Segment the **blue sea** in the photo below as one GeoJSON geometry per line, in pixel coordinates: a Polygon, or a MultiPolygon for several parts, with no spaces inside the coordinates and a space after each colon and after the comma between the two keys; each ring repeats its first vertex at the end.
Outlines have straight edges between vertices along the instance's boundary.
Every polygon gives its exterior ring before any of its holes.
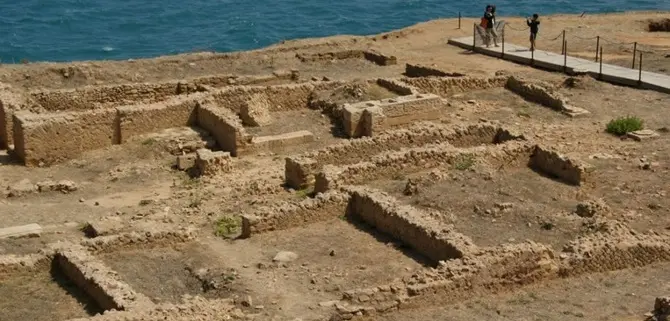
{"type": "MultiPolygon", "coordinates": [[[[289,39],[326,36],[340,34],[367,35],[393,30],[436,18],[457,17],[459,11],[465,16],[480,16],[487,1],[437,0],[188,0],[26,0],[17,1],[0,0],[0,58],[2,63],[17,63],[23,59],[30,61],[60,61],[138,58],[181,53],[197,50],[233,51],[255,49],[289,39]]],[[[553,0],[504,0],[495,2],[499,16],[562,13],[597,13],[636,10],[670,10],[670,0],[553,0]]]]}

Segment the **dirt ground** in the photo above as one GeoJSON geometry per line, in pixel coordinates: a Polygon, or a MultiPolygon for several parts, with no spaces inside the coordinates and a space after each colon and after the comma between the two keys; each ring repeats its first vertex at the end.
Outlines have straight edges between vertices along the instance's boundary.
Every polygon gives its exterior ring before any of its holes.
{"type": "MultiPolygon", "coordinates": [[[[566,86],[566,76],[469,53],[446,44],[447,38],[469,35],[474,18],[464,18],[460,31],[454,19],[436,20],[380,35],[361,37],[342,36],[285,42],[259,51],[227,54],[202,53],[128,61],[98,61],[0,66],[0,81],[25,90],[73,88],[89,85],[163,81],[221,74],[260,75],[279,70],[298,69],[303,80],[327,78],[359,82],[382,77],[402,78],[406,63],[416,63],[448,71],[488,77],[500,71],[550,83],[575,106],[589,110],[587,117],[571,118],[543,106],[525,100],[506,89],[473,90],[443,97],[452,105],[436,115],[433,122],[456,125],[488,121],[523,130],[530,139],[592,164],[596,168],[588,184],[576,188],[544,176],[523,165],[502,170],[477,163],[462,169],[442,166],[365,183],[386,191],[407,204],[444,213],[447,221],[481,247],[530,239],[550,245],[557,250],[577,236],[590,233],[583,219],[573,213],[577,204],[585,199],[601,199],[612,208],[609,218],[624,221],[637,231],[670,231],[670,201],[667,196],[670,177],[669,95],[608,84],[588,78],[577,78],[578,86],[566,86]],[[398,58],[398,65],[382,66],[360,59],[301,62],[295,54],[355,50],[373,49],[398,58]],[[659,132],[660,138],[642,142],[618,138],[603,131],[611,119],[632,114],[644,120],[644,127],[659,132]],[[402,194],[407,180],[425,176],[436,169],[448,174],[442,181],[420,186],[420,193],[410,196],[402,194]]],[[[200,295],[209,298],[254,299],[244,306],[245,312],[258,314],[262,320],[324,320],[332,313],[332,302],[342,298],[342,291],[386,284],[432,265],[426,260],[393,239],[361,223],[347,221],[344,216],[286,230],[263,233],[244,240],[231,240],[215,236],[217,220],[252,212],[283,201],[306,200],[309,194],[284,187],[285,157],[332,145],[344,140],[329,118],[316,110],[308,109],[272,114],[273,125],[247,129],[252,135],[274,135],[305,129],[315,134],[313,143],[233,158],[234,171],[209,179],[194,178],[175,168],[175,158],[189,145],[204,144],[207,134],[196,128],[177,128],[146,135],[123,144],[89,152],[72,160],[49,167],[25,167],[0,151],[0,191],[8,191],[25,179],[34,184],[45,180],[74,182],[78,189],[70,192],[34,192],[12,198],[0,193],[0,228],[35,223],[45,228],[40,238],[0,239],[0,255],[34,253],[55,241],[78,241],[84,236],[80,229],[87,222],[115,216],[132,228],[159,223],[179,227],[198,226],[198,241],[178,247],[122,250],[100,256],[127,283],[156,302],[181,302],[183,295],[200,295]],[[288,263],[273,262],[274,256],[283,251],[295,252],[297,259],[288,263]]],[[[516,320],[640,320],[652,307],[654,297],[670,294],[670,287],[661,277],[670,273],[670,265],[663,263],[641,268],[548,281],[517,291],[476,298],[443,306],[427,306],[394,312],[368,320],[452,320],[475,319],[516,320]]],[[[560,52],[560,40],[549,41],[565,29],[571,53],[590,58],[593,37],[600,35],[605,43],[605,62],[629,65],[630,45],[615,45],[637,41],[644,52],[645,70],[670,73],[670,32],[645,32],[647,20],[668,16],[664,13],[638,13],[543,17],[538,45],[542,49],[560,52]]],[[[90,315],[85,298],[78,298],[78,290],[48,272],[0,277],[0,312],[0,320],[63,320],[90,315]]],[[[323,92],[319,95],[338,103],[390,98],[397,95],[374,84],[362,90],[323,92]]],[[[505,41],[524,45],[528,31],[508,30],[505,41]]],[[[523,29],[522,18],[504,18],[512,28],[523,29]]]]}

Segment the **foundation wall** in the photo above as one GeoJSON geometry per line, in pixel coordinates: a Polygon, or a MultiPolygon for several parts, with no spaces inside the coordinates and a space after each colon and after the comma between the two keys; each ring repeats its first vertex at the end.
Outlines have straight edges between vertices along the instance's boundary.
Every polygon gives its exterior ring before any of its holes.
{"type": "Polygon", "coordinates": [[[380,78],[375,82],[380,86],[402,96],[407,95],[413,95],[420,94],[419,89],[415,87],[409,85],[405,83],[398,79],[392,79],[380,78]]]}
{"type": "Polygon", "coordinates": [[[393,56],[388,56],[378,52],[374,51],[350,50],[344,51],[329,52],[313,54],[298,54],[295,56],[303,62],[308,62],[330,60],[359,59],[364,59],[381,66],[393,65],[397,63],[397,58],[393,56]]]}
{"type": "Polygon", "coordinates": [[[117,278],[117,274],[102,263],[94,258],[84,250],[73,245],[69,249],[59,250],[56,254],[55,258],[65,275],[82,289],[95,300],[102,309],[107,310],[127,310],[137,308],[143,308],[150,307],[154,304],[147,297],[134,291],[129,285],[121,281],[117,278]]]}
{"type": "Polygon", "coordinates": [[[195,231],[191,229],[159,229],[153,228],[142,231],[128,232],[111,235],[106,235],[84,240],[79,244],[87,249],[88,253],[97,254],[125,249],[140,248],[144,249],[156,246],[163,246],[184,243],[195,239],[195,231]]]}
{"type": "Polygon", "coordinates": [[[446,97],[455,94],[475,90],[479,90],[493,88],[503,88],[507,81],[508,77],[478,78],[468,77],[448,78],[424,77],[422,78],[402,78],[403,82],[411,86],[418,88],[421,92],[434,94],[439,96],[446,97]]]}
{"type": "Polygon", "coordinates": [[[199,101],[206,97],[206,94],[194,94],[181,97],[175,97],[159,103],[118,107],[118,114],[120,134],[120,142],[124,143],[137,136],[170,128],[184,126],[190,126],[197,123],[197,106],[199,101]]]}
{"type": "Polygon", "coordinates": [[[551,92],[546,88],[537,84],[532,83],[513,77],[509,77],[509,78],[505,85],[507,89],[515,93],[529,101],[537,103],[558,111],[563,111],[563,106],[567,104],[563,98],[551,92]]]}
{"type": "Polygon", "coordinates": [[[311,95],[314,90],[320,90],[333,89],[345,83],[343,82],[313,82],[307,83],[271,86],[238,86],[220,90],[213,93],[213,99],[218,105],[229,109],[238,114],[239,114],[243,105],[250,99],[258,95],[263,95],[269,106],[269,112],[278,112],[304,109],[308,108],[311,95]]]}
{"type": "Polygon", "coordinates": [[[30,271],[42,269],[48,269],[51,258],[49,255],[45,254],[17,255],[13,255],[0,255],[0,280],[5,275],[26,271],[30,271]]]}
{"type": "Polygon", "coordinates": [[[6,149],[13,144],[13,113],[24,110],[37,109],[38,107],[23,95],[16,92],[8,85],[0,83],[0,149],[6,149]]]}
{"type": "Polygon", "coordinates": [[[255,151],[267,150],[268,151],[280,151],[289,146],[309,143],[314,141],[314,136],[311,132],[304,130],[276,135],[264,136],[259,136],[251,138],[251,148],[255,151]]]}
{"type": "Polygon", "coordinates": [[[414,78],[419,77],[462,77],[466,75],[459,73],[453,73],[445,72],[441,70],[434,68],[421,65],[407,64],[406,63],[405,76],[414,78]]]}
{"type": "Polygon", "coordinates": [[[119,137],[116,110],[92,110],[88,111],[53,114],[43,114],[19,113],[15,114],[13,119],[15,143],[15,154],[29,166],[34,166],[39,164],[48,165],[75,157],[83,152],[119,143],[119,137]]]}
{"type": "Polygon", "coordinates": [[[373,288],[360,289],[344,292],[342,305],[337,310],[342,314],[361,312],[365,314],[380,313],[401,308],[423,306],[427,304],[445,304],[479,295],[489,295],[496,292],[507,291],[535,282],[554,278],[558,276],[558,266],[555,261],[552,249],[542,244],[529,243],[511,244],[490,248],[483,248],[479,251],[463,258],[446,261],[442,261],[438,267],[417,272],[398,282],[373,288]]]}
{"type": "Polygon", "coordinates": [[[289,73],[274,73],[274,74],[255,76],[242,76],[224,75],[208,76],[178,81],[155,83],[141,83],[100,86],[90,86],[74,89],[30,92],[30,96],[47,110],[52,111],[67,111],[93,109],[103,106],[108,106],[122,104],[149,104],[161,101],[179,95],[207,91],[207,87],[223,87],[233,85],[248,85],[290,81],[293,76],[289,73]]]}
{"type": "Polygon", "coordinates": [[[299,155],[286,158],[285,169],[285,178],[288,185],[294,188],[301,188],[314,182],[314,174],[326,164],[341,165],[350,164],[367,160],[380,153],[437,143],[447,142],[457,147],[469,147],[487,144],[500,143],[511,140],[524,140],[523,136],[502,128],[487,124],[480,124],[454,127],[430,122],[419,122],[404,128],[388,131],[373,137],[365,137],[353,140],[347,140],[341,143],[299,155]]]}
{"type": "Polygon", "coordinates": [[[350,195],[336,191],[326,193],[320,194],[313,198],[309,198],[299,202],[283,202],[271,207],[262,207],[252,213],[243,215],[242,218],[242,237],[246,238],[254,234],[270,231],[281,230],[325,220],[344,215],[350,195]]]}
{"type": "Polygon", "coordinates": [[[592,169],[592,167],[580,161],[566,157],[546,147],[540,146],[536,146],[530,159],[529,166],[534,169],[572,185],[581,185],[587,178],[589,173],[592,169]]]}
{"type": "Polygon", "coordinates": [[[658,262],[670,261],[670,234],[658,234],[654,232],[644,234],[636,232],[626,227],[618,226],[595,234],[579,238],[568,245],[561,256],[561,275],[566,276],[600,272],[639,267],[658,262]]]}
{"type": "Polygon", "coordinates": [[[427,213],[412,207],[402,205],[394,198],[384,193],[366,188],[356,188],[351,191],[351,197],[347,209],[347,215],[361,219],[383,233],[390,235],[413,248],[419,253],[436,262],[462,257],[476,248],[472,241],[467,237],[454,231],[451,227],[431,218],[427,213]]]}
{"type": "Polygon", "coordinates": [[[207,101],[200,104],[197,111],[198,125],[204,129],[210,132],[215,139],[220,148],[224,151],[230,152],[232,156],[237,156],[239,151],[243,150],[245,146],[249,144],[251,137],[247,135],[239,117],[227,108],[219,107],[219,105],[211,101],[207,101]]]}
{"type": "Polygon", "coordinates": [[[456,148],[452,145],[447,143],[409,149],[397,152],[388,152],[380,154],[367,161],[349,165],[340,166],[326,165],[316,174],[315,185],[315,192],[322,192],[346,185],[355,185],[385,176],[390,176],[402,172],[410,172],[452,163],[464,155],[469,155],[476,159],[492,163],[506,163],[515,162],[528,156],[532,153],[534,146],[525,142],[512,142],[488,147],[484,146],[462,149],[456,148]]]}

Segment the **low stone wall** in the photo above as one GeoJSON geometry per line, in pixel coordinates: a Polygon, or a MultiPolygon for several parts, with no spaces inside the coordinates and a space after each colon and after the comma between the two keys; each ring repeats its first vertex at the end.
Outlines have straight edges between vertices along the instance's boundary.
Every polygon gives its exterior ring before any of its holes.
{"type": "Polygon", "coordinates": [[[407,95],[412,95],[421,94],[418,88],[409,85],[405,83],[398,79],[388,78],[379,78],[376,82],[378,85],[389,90],[389,91],[393,92],[402,96],[407,95]]]}
{"type": "Polygon", "coordinates": [[[39,270],[48,268],[52,259],[51,255],[44,253],[39,254],[21,255],[0,255],[0,279],[4,275],[29,271],[39,270]]]}
{"type": "Polygon", "coordinates": [[[6,149],[13,144],[13,114],[19,111],[26,110],[39,109],[39,107],[28,99],[23,95],[15,91],[11,86],[0,83],[0,149],[6,149]]]}
{"type": "Polygon", "coordinates": [[[342,114],[342,125],[345,132],[349,137],[356,138],[365,136],[369,136],[389,128],[418,120],[433,119],[437,111],[443,103],[441,98],[432,94],[416,94],[381,100],[363,102],[351,104],[344,104],[342,114]]]}
{"type": "Polygon", "coordinates": [[[442,304],[464,299],[481,294],[489,295],[501,291],[507,291],[542,280],[558,277],[558,269],[552,249],[539,243],[528,242],[519,244],[510,244],[481,249],[462,258],[440,262],[438,267],[419,271],[397,282],[372,288],[359,289],[344,292],[343,301],[336,306],[338,313],[345,316],[360,312],[367,314],[381,313],[400,308],[428,304],[442,304]]]}
{"type": "Polygon", "coordinates": [[[81,241],[80,245],[84,247],[91,253],[95,254],[116,251],[122,248],[147,248],[157,246],[163,246],[183,243],[194,240],[196,235],[194,229],[188,228],[182,228],[178,229],[170,228],[162,228],[158,228],[148,229],[141,231],[126,232],[117,234],[100,236],[90,239],[86,239],[81,241]]]}
{"type": "Polygon", "coordinates": [[[364,137],[359,139],[349,140],[317,150],[308,152],[297,156],[287,157],[285,165],[285,181],[292,188],[302,188],[314,182],[314,174],[326,164],[342,165],[354,163],[369,159],[379,153],[421,146],[428,144],[447,142],[457,147],[469,147],[481,145],[502,143],[509,140],[524,140],[523,136],[514,133],[506,129],[490,124],[476,124],[460,126],[452,126],[429,122],[419,122],[408,127],[388,131],[373,137],[364,137]]]}
{"type": "Polygon", "coordinates": [[[119,121],[120,135],[120,143],[124,143],[137,136],[170,128],[184,126],[190,126],[196,124],[197,120],[197,105],[202,99],[206,98],[206,94],[195,94],[175,97],[158,103],[139,105],[123,106],[117,108],[119,121]]]}
{"type": "Polygon", "coordinates": [[[62,113],[54,114],[35,114],[24,112],[14,114],[13,129],[15,148],[15,153],[27,166],[48,165],[75,157],[83,152],[119,143],[119,134],[116,110],[91,110],[87,111],[62,113]]]}
{"type": "Polygon", "coordinates": [[[445,72],[441,70],[434,68],[421,65],[413,64],[406,64],[405,76],[413,78],[422,77],[462,77],[466,74],[458,73],[453,73],[445,72]]]}
{"type": "Polygon", "coordinates": [[[492,146],[482,146],[470,148],[457,148],[448,143],[424,146],[400,151],[387,152],[374,156],[370,160],[353,164],[341,166],[325,165],[321,171],[316,174],[315,187],[315,192],[324,192],[345,185],[354,185],[399,173],[407,173],[447,164],[451,164],[467,155],[478,161],[485,161],[489,163],[507,163],[516,162],[520,159],[526,160],[534,149],[534,145],[524,142],[511,141],[503,144],[492,146]]]}
{"type": "Polygon", "coordinates": [[[302,225],[325,220],[344,215],[347,205],[350,196],[346,193],[335,191],[320,194],[313,198],[308,198],[298,202],[284,202],[268,207],[262,207],[251,213],[242,215],[242,233],[241,237],[247,238],[254,234],[270,231],[281,230],[302,225]]]}
{"type": "Polygon", "coordinates": [[[670,235],[652,232],[645,234],[636,232],[619,222],[605,222],[596,233],[578,238],[566,246],[561,256],[561,276],[572,276],[580,274],[600,272],[639,267],[658,262],[670,261],[670,235]]]}
{"type": "Polygon", "coordinates": [[[558,93],[550,89],[550,87],[537,82],[532,82],[510,76],[505,85],[507,89],[517,94],[526,100],[543,105],[559,112],[561,112],[572,117],[590,113],[583,109],[572,106],[568,103],[567,99],[558,93]]]}
{"type": "Polygon", "coordinates": [[[316,82],[271,86],[238,86],[221,89],[213,92],[212,97],[217,104],[231,110],[237,114],[239,114],[243,105],[253,97],[259,98],[258,95],[264,96],[263,98],[267,103],[269,107],[269,112],[278,112],[305,109],[309,107],[309,103],[312,92],[316,90],[324,90],[333,89],[344,84],[346,82],[334,81],[328,82],[316,82]]]}
{"type": "Polygon", "coordinates": [[[426,93],[430,93],[444,97],[459,93],[475,90],[479,90],[493,88],[503,88],[509,77],[476,78],[472,77],[460,77],[456,78],[452,77],[434,77],[412,78],[407,77],[401,79],[404,83],[417,88],[422,92],[426,93]]]}
{"type": "Polygon", "coordinates": [[[530,159],[529,166],[532,168],[549,176],[554,177],[569,184],[576,185],[580,185],[587,179],[589,174],[593,169],[591,166],[581,161],[564,156],[544,146],[536,146],[530,159]]]}
{"type": "Polygon", "coordinates": [[[145,310],[121,311],[107,311],[103,314],[99,314],[91,317],[85,318],[70,319],[69,321],[176,321],[199,320],[203,321],[226,320],[250,320],[255,314],[247,316],[234,303],[232,299],[206,299],[199,296],[184,298],[184,302],[179,304],[164,303],[145,310]]]}
{"type": "Polygon", "coordinates": [[[153,304],[149,298],[135,291],[127,284],[123,282],[118,278],[117,273],[113,271],[100,261],[96,259],[82,247],[72,244],[70,245],[64,245],[63,249],[57,250],[56,254],[54,258],[64,273],[74,283],[92,297],[99,306],[105,310],[125,310],[147,308],[152,306],[153,304]]]}
{"type": "Polygon", "coordinates": [[[49,111],[68,111],[94,109],[103,106],[122,104],[149,104],[161,101],[179,95],[207,91],[207,87],[223,87],[233,85],[258,85],[266,83],[289,81],[293,78],[290,72],[276,72],[268,75],[252,76],[215,75],[176,81],[153,83],[140,83],[98,86],[89,86],[73,89],[30,92],[30,97],[49,111]]]}
{"type": "Polygon", "coordinates": [[[381,66],[384,66],[397,64],[397,58],[394,56],[388,56],[378,52],[370,50],[366,51],[360,50],[346,50],[344,51],[340,51],[311,54],[296,54],[296,57],[302,62],[324,61],[351,59],[364,59],[381,66]]]}
{"type": "Polygon", "coordinates": [[[396,199],[385,193],[367,188],[360,187],[350,189],[351,197],[347,209],[347,215],[361,220],[369,224],[381,232],[389,235],[409,246],[419,253],[435,262],[463,257],[469,253],[475,251],[476,247],[470,238],[454,231],[453,227],[433,218],[423,211],[410,206],[400,204],[396,199]]]}
{"type": "Polygon", "coordinates": [[[197,122],[200,127],[210,132],[216,141],[219,147],[224,151],[230,152],[231,156],[237,156],[239,151],[245,148],[245,146],[250,144],[251,136],[247,134],[238,116],[227,108],[223,108],[211,101],[200,102],[197,113],[198,120],[197,122]]]}

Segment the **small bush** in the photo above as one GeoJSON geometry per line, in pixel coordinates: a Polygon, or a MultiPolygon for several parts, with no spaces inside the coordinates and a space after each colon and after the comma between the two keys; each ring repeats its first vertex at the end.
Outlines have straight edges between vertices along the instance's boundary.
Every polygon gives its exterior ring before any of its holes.
{"type": "Polygon", "coordinates": [[[241,218],[230,217],[226,216],[221,218],[215,222],[215,235],[220,237],[229,238],[237,234],[241,231],[241,218]]]}
{"type": "Polygon", "coordinates": [[[473,155],[462,155],[457,158],[454,163],[454,168],[458,170],[466,170],[470,168],[474,165],[475,161],[475,159],[473,155]]]}
{"type": "Polygon", "coordinates": [[[612,120],[607,124],[606,131],[611,134],[621,136],[631,132],[643,129],[643,122],[640,118],[633,116],[629,116],[625,117],[620,117],[612,120]]]}

